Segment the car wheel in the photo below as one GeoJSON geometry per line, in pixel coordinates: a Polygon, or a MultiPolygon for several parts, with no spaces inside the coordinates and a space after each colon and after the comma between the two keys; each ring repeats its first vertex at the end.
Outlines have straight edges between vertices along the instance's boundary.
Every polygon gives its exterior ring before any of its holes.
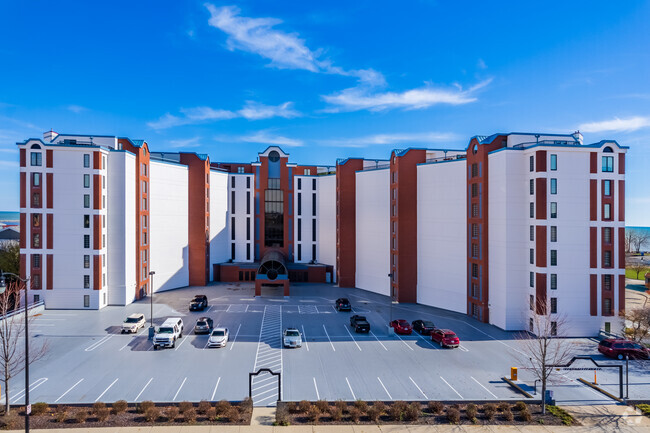
{"type": "Polygon", "coordinates": [[[153,347],[155,351],[159,348],[157,347],[159,346],[155,345],[153,347]]]}
{"type": "Polygon", "coordinates": [[[625,359],[624,358],[623,354],[618,354],[617,357],[617,359],[621,360],[625,359]]]}
{"type": "Polygon", "coordinates": [[[173,340],[171,347],[171,348],[175,348],[175,341],[177,340],[173,340]]]}
{"type": "Polygon", "coordinates": [[[124,330],[122,328],[121,333],[122,334],[124,334],[124,330]]]}

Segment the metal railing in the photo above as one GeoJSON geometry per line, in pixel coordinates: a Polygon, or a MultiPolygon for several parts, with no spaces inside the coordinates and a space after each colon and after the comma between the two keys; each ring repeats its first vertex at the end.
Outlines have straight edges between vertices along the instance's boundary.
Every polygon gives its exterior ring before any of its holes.
{"type": "Polygon", "coordinates": [[[431,163],[445,161],[450,161],[466,159],[466,154],[458,154],[460,155],[446,156],[434,158],[427,158],[426,161],[427,163],[431,163]]]}
{"type": "MultiPolygon", "coordinates": [[[[24,314],[24,307],[23,307],[19,305],[12,311],[3,316],[0,316],[0,320],[6,319],[18,315],[24,314]]],[[[32,304],[28,304],[28,310],[31,310],[40,306],[44,306],[44,302],[45,301],[41,300],[40,301],[31,303],[32,304]]]]}

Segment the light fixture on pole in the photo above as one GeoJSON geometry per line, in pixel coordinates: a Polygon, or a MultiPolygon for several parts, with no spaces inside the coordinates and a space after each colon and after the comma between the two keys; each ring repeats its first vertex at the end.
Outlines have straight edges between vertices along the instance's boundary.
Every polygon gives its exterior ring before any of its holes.
{"type": "Polygon", "coordinates": [[[150,322],[151,322],[149,330],[149,340],[153,339],[155,333],[155,329],[153,319],[153,294],[154,290],[153,281],[153,276],[155,275],[155,271],[149,271],[150,281],[150,322]]]}
{"type": "Polygon", "coordinates": [[[30,277],[24,279],[17,275],[9,272],[2,272],[0,269],[0,294],[4,293],[7,286],[5,276],[11,276],[21,281],[25,287],[25,304],[24,308],[25,316],[25,432],[29,432],[30,425],[29,420],[30,422],[31,406],[29,400],[29,338],[28,325],[29,321],[28,310],[28,288],[30,277]]]}

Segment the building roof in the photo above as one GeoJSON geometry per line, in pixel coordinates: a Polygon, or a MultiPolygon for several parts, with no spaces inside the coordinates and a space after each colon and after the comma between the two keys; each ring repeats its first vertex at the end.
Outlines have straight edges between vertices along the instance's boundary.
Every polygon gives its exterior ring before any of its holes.
{"type": "Polygon", "coordinates": [[[0,240],[19,240],[20,236],[19,231],[15,226],[8,226],[0,230],[0,240]]]}

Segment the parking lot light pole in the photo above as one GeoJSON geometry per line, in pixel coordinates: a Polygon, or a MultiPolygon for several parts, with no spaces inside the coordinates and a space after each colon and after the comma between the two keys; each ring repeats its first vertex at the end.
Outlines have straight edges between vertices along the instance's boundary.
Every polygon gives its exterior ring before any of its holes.
{"type": "Polygon", "coordinates": [[[2,272],[0,269],[0,294],[4,293],[6,289],[6,280],[5,276],[11,276],[21,281],[25,287],[25,305],[24,309],[25,313],[25,432],[29,432],[30,426],[30,417],[31,409],[29,399],[29,341],[28,324],[29,320],[28,311],[28,288],[30,277],[23,279],[18,275],[8,272],[2,272]]]}
{"type": "Polygon", "coordinates": [[[153,281],[153,276],[155,275],[155,271],[149,271],[150,281],[150,322],[151,322],[149,330],[149,339],[153,339],[154,333],[155,333],[155,329],[153,319],[153,294],[154,290],[153,281]]]}

